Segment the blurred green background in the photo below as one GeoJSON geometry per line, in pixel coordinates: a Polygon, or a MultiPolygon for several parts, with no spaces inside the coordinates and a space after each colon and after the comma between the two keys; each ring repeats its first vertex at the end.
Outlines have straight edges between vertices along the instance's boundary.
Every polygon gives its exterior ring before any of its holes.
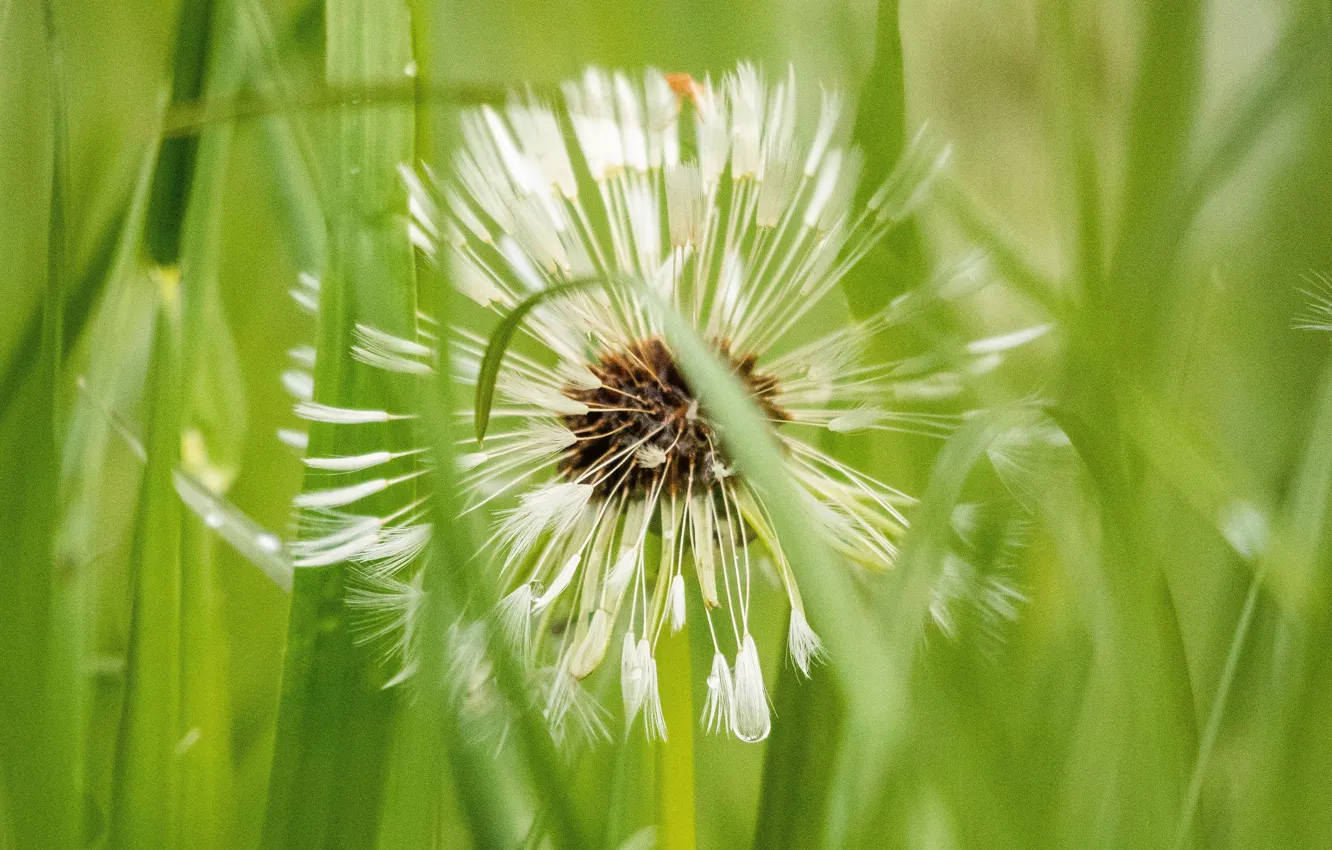
{"type": "MultiPolygon", "coordinates": [[[[1332,272],[1332,23],[1326,3],[1268,0],[904,2],[424,2],[413,4],[413,53],[436,85],[552,84],[589,64],[719,75],[744,58],[842,87],[859,99],[857,138],[871,150],[900,148],[900,132],[923,125],[954,148],[951,170],[909,234],[849,284],[852,305],[883,303],[928,267],[983,249],[997,282],[934,320],[938,336],[979,335],[1050,321],[1056,331],[979,384],[969,407],[1039,401],[1073,447],[996,443],[951,500],[991,507],[1029,525],[1028,544],[1006,569],[1027,598],[1013,623],[942,630],[893,620],[894,604],[869,605],[872,628],[908,634],[907,670],[883,674],[900,699],[883,729],[847,721],[829,670],[803,684],[781,670],[782,603],[771,593],[757,630],[777,711],[774,737],[759,747],[695,734],[697,846],[1108,847],[1332,847],[1332,601],[1326,530],[1332,471],[1332,369],[1326,335],[1294,328],[1321,273],[1332,272]],[[838,746],[884,754],[860,773],[836,769],[838,746]]],[[[180,519],[173,542],[208,566],[203,598],[170,586],[217,628],[192,644],[187,622],[175,673],[185,706],[225,717],[216,763],[163,798],[136,797],[119,761],[144,731],[124,721],[136,565],[145,563],[143,488],[155,486],[120,429],[148,440],[161,417],[162,333],[146,269],[156,233],[178,232],[184,208],[147,200],[147,242],[120,235],[166,121],[189,119],[188,70],[206,44],[217,75],[219,34],[198,21],[244,20],[234,84],[280,110],[205,124],[232,129],[199,231],[210,285],[200,316],[185,315],[180,357],[193,382],[178,401],[208,438],[208,470],[231,482],[228,498],[266,528],[285,532],[302,467],[272,432],[294,422],[279,380],[288,347],[313,340],[314,324],[286,295],[300,271],[323,271],[293,157],[318,164],[336,124],[326,109],[282,107],[323,85],[326,13],[321,2],[122,0],[0,0],[0,482],[0,847],[138,846],[115,826],[118,808],[156,805],[181,811],[182,835],[158,835],[159,846],[258,847],[264,824],[290,598],[249,561],[180,519]],[[61,715],[62,670],[79,681],[77,711],[61,715]],[[75,787],[65,805],[47,790],[75,787]]],[[[613,846],[654,818],[652,748],[634,736],[574,758],[567,790],[595,843],[613,846]]],[[[909,492],[947,496],[937,441],[886,438],[838,448],[909,492]]],[[[438,847],[487,846],[451,780],[430,839],[438,847]]],[[[436,99],[417,113],[420,148],[448,144],[448,104],[436,99]]],[[[540,806],[508,779],[520,821],[540,806]]],[[[865,594],[879,601],[910,580],[896,575],[865,594]]],[[[373,846],[332,835],[308,846],[373,846]]],[[[421,846],[382,836],[380,846],[421,846]]]]}

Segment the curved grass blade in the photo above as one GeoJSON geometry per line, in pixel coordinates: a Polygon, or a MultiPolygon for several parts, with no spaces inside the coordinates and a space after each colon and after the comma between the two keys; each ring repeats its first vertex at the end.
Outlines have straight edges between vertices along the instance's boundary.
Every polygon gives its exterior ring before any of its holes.
{"type": "Polygon", "coordinates": [[[502,320],[492,333],[481,361],[476,387],[474,415],[476,437],[479,444],[483,439],[488,426],[498,374],[505,353],[525,318],[537,307],[548,300],[593,285],[610,285],[602,279],[580,279],[553,286],[535,293],[514,307],[502,320]]]}

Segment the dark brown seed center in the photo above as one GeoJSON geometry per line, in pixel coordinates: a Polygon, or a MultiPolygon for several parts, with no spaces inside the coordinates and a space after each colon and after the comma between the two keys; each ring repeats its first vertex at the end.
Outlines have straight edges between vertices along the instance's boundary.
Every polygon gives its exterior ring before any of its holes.
{"type": "MultiPolygon", "coordinates": [[[[603,385],[591,391],[568,385],[563,394],[592,408],[587,414],[563,416],[563,424],[579,438],[561,463],[560,470],[568,480],[579,479],[594,486],[594,497],[605,498],[620,489],[632,496],[647,492],[664,476],[662,487],[671,492],[685,492],[692,485],[695,492],[703,492],[716,478],[717,469],[728,465],[712,428],[701,415],[694,396],[663,340],[653,337],[605,355],[589,367],[603,385]],[[631,450],[633,457],[621,456],[631,450]]],[[[756,371],[756,355],[732,356],[728,340],[716,341],[716,351],[727,360],[768,417],[785,421],[790,416],[773,402],[778,389],[777,379],[756,371]]]]}

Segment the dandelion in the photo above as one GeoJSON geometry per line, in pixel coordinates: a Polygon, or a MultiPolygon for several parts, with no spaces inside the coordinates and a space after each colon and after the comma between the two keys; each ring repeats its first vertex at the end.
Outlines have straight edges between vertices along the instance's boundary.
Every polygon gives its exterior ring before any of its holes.
{"type": "MultiPolygon", "coordinates": [[[[883,185],[857,205],[861,155],[841,142],[845,129],[841,94],[825,90],[813,135],[799,133],[794,71],[770,85],[755,65],[743,64],[716,84],[648,70],[641,79],[593,69],[562,87],[562,110],[529,93],[465,113],[451,180],[403,169],[411,208],[410,238],[479,308],[503,314],[537,291],[578,279],[638,280],[687,318],[730,367],[775,431],[790,474],[834,547],[850,565],[880,571],[892,565],[911,498],[818,448],[820,434],[894,430],[941,434],[955,423],[951,417],[885,406],[951,396],[971,366],[1040,334],[1024,333],[947,356],[878,363],[868,358],[870,339],[914,316],[923,298],[905,295],[877,315],[818,336],[804,322],[880,239],[918,206],[947,155],[919,134],[883,185]]],[[[665,739],[655,649],[664,631],[684,628],[693,592],[714,648],[702,724],[749,741],[763,740],[771,728],[770,707],[749,613],[761,556],[771,561],[790,605],[788,656],[802,674],[825,654],[761,493],[735,468],[664,338],[660,317],[632,287],[571,290],[537,305],[521,328],[525,347],[507,352],[496,382],[493,433],[462,448],[458,474],[469,513],[484,509],[497,517],[488,546],[503,584],[495,619],[548,693],[545,713],[555,731],[571,719],[595,733],[604,728],[580,682],[601,668],[620,634],[620,683],[627,726],[641,715],[648,736],[665,739]]],[[[304,556],[324,560],[344,546],[372,565],[373,542],[423,522],[419,500],[376,523],[373,536],[351,509],[357,499],[415,476],[406,472],[306,492],[302,505],[337,520],[304,556]]],[[[424,317],[416,339],[400,339],[369,326],[356,327],[355,354],[364,364],[393,373],[429,374],[437,362],[434,322],[424,317]]],[[[409,411],[340,409],[305,399],[297,401],[300,418],[355,428],[411,417],[409,411]]],[[[487,339],[461,326],[449,334],[454,380],[474,385],[487,339]]],[[[383,454],[305,461],[314,470],[359,470],[401,455],[383,454]]],[[[381,585],[406,566],[400,552],[394,567],[377,571],[381,585]]],[[[296,292],[308,302],[317,294],[308,283],[296,292]]]]}

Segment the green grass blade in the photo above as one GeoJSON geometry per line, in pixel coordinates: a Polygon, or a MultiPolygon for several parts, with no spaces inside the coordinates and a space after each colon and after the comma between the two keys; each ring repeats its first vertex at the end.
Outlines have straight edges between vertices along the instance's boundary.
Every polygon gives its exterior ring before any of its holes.
{"type": "MultiPolygon", "coordinates": [[[[426,416],[434,452],[434,528],[430,557],[422,583],[423,597],[417,615],[417,671],[409,684],[412,694],[398,725],[393,777],[386,802],[380,845],[383,850],[410,850],[434,841],[440,821],[444,783],[451,781],[468,830],[476,847],[514,847],[521,841],[522,806],[516,798],[516,786],[504,776],[503,760],[483,742],[469,738],[448,676],[450,629],[463,616],[463,601],[475,598],[466,577],[471,571],[464,566],[476,552],[469,525],[456,519],[461,506],[455,496],[458,485],[451,470],[456,468],[448,416],[451,404],[427,404],[426,416]]],[[[429,391],[429,398],[447,400],[451,388],[446,361],[441,357],[437,385],[429,391]]]]}
{"type": "MultiPolygon", "coordinates": [[[[845,707],[830,671],[816,668],[812,681],[804,681],[791,663],[783,663],[773,694],[774,710],[783,721],[776,726],[766,748],[754,843],[755,848],[811,846],[821,839],[833,781],[838,740],[843,731],[845,707]]],[[[863,172],[856,204],[865,204],[903,156],[910,134],[907,124],[906,87],[899,0],[880,0],[877,9],[873,64],[859,97],[853,140],[866,156],[863,172]]],[[[918,227],[913,217],[893,228],[841,285],[854,316],[865,317],[884,309],[896,294],[922,281],[927,270],[918,227]]]]}
{"type": "MultiPolygon", "coordinates": [[[[45,694],[46,728],[46,766],[51,813],[59,818],[52,825],[51,844],[82,838],[85,779],[85,736],[88,687],[85,668],[88,652],[88,606],[90,586],[87,565],[65,562],[58,546],[56,521],[61,499],[57,498],[44,508],[50,518],[43,529],[50,535],[47,553],[52,565],[51,602],[45,694]]],[[[65,54],[62,21],[53,0],[44,4],[52,91],[52,183],[48,240],[48,273],[43,326],[43,371],[51,393],[48,424],[51,430],[43,439],[56,458],[66,419],[64,360],[62,352],[64,333],[64,287],[68,269],[69,235],[66,223],[68,212],[69,133],[67,116],[65,54]]]]}
{"type": "Polygon", "coordinates": [[[5,661],[0,664],[0,713],[9,719],[0,735],[0,767],[8,795],[4,830],[17,845],[38,848],[76,846],[83,838],[87,688],[88,572],[85,565],[64,559],[57,540],[62,499],[60,446],[65,420],[64,306],[68,272],[68,137],[63,17],[50,1],[41,8],[51,104],[50,140],[52,145],[49,204],[47,208],[46,267],[40,303],[40,340],[33,349],[34,367],[24,377],[16,419],[0,418],[0,472],[12,485],[14,503],[0,502],[0,514],[7,519],[0,554],[18,569],[0,588],[0,645],[5,646],[5,661]]]}
{"type": "Polygon", "coordinates": [[[657,742],[657,822],[656,835],[662,846],[676,850],[693,850],[697,845],[696,810],[697,806],[694,731],[697,716],[692,698],[692,677],[688,630],[682,633],[664,636],[657,650],[661,688],[662,711],[668,728],[674,730],[669,741],[657,742]]]}
{"type": "MultiPolygon", "coordinates": [[[[314,143],[298,117],[284,112],[276,112],[261,122],[270,157],[266,158],[276,180],[285,232],[291,234],[292,247],[298,268],[322,277],[327,263],[327,228],[321,194],[325,187],[319,177],[314,143]]],[[[237,42],[246,55],[249,86],[262,97],[283,99],[291,87],[279,56],[277,42],[266,11],[258,0],[240,0],[237,42]]]]}
{"type": "Polygon", "coordinates": [[[758,816],[753,847],[757,850],[819,846],[824,834],[830,795],[833,791],[837,752],[845,731],[845,705],[833,672],[823,667],[814,668],[809,679],[803,679],[792,664],[783,663],[773,696],[773,710],[780,721],[774,725],[765,756],[758,816]]]}
{"type": "Polygon", "coordinates": [[[1195,827],[1199,805],[1238,669],[1240,657],[1246,648],[1261,593],[1269,576],[1274,580],[1272,587],[1297,620],[1322,619],[1327,612],[1314,609],[1328,597],[1327,579],[1311,574],[1327,544],[1328,509],[1332,501],[1332,413],[1332,362],[1325,364],[1309,441],[1295,477],[1295,484],[1282,511],[1270,545],[1259,560],[1239,615],[1201,737],[1175,835],[1174,847],[1185,848],[1195,827]]]}
{"type": "MultiPolygon", "coordinates": [[[[216,490],[225,490],[236,473],[245,431],[245,399],[238,358],[222,305],[219,278],[220,235],[222,199],[234,130],[226,125],[213,127],[198,140],[179,240],[181,288],[182,467],[216,490]]],[[[235,803],[231,745],[232,727],[227,678],[227,648],[214,569],[215,538],[198,515],[184,514],[181,529],[181,682],[179,726],[185,745],[180,756],[180,829],[197,847],[222,849],[231,845],[235,803]]],[[[235,2],[218,0],[208,30],[212,45],[209,72],[203,87],[211,94],[228,94],[241,84],[246,58],[239,43],[240,20],[235,2]]]]}
{"type": "MultiPolygon", "coordinates": [[[[178,261],[181,247],[181,226],[189,200],[189,190],[197,148],[197,139],[190,137],[166,138],[162,143],[156,167],[144,236],[144,249],[151,261],[159,265],[173,265],[178,261]]],[[[173,105],[198,99],[203,90],[210,46],[209,30],[213,17],[214,0],[200,0],[181,5],[175,33],[171,83],[171,101],[173,105]]]]}
{"type": "Polygon", "coordinates": [[[1122,211],[1104,291],[1091,294],[1089,320],[1098,327],[1087,332],[1103,333],[1102,318],[1107,310],[1118,315],[1112,340],[1116,353],[1125,363],[1152,355],[1150,343],[1160,331],[1170,288],[1167,275],[1182,231],[1172,217],[1174,202],[1179,192],[1189,141],[1194,129],[1202,82],[1203,10],[1202,0],[1186,0],[1175,4],[1143,3],[1143,38],[1130,121],[1122,211]]]}
{"type": "MultiPolygon", "coordinates": [[[[458,565],[474,557],[477,549],[469,523],[457,521],[458,503],[452,432],[453,384],[448,357],[440,357],[434,381],[422,380],[427,441],[433,450],[434,533],[422,583],[423,596],[415,627],[417,672],[405,686],[411,690],[395,734],[392,774],[386,791],[380,850],[409,850],[433,844],[448,845],[452,840],[450,796],[475,847],[518,847],[527,815],[524,789],[511,768],[512,752],[497,753],[483,740],[477,740],[466,727],[455,685],[448,680],[450,630],[460,619],[464,602],[470,595],[458,565]]],[[[412,42],[419,87],[428,87],[434,78],[434,44],[447,20],[436,4],[412,3],[412,42]]],[[[444,157],[444,141],[431,130],[444,116],[435,116],[429,104],[418,103],[415,118],[418,153],[423,161],[436,162],[444,157]]],[[[431,263],[418,259],[419,277],[433,303],[448,304],[445,282],[431,263]]],[[[440,350],[448,351],[450,322],[442,316],[440,350]]]]}
{"type": "MultiPolygon", "coordinates": [[[[458,521],[461,505],[456,477],[455,437],[449,414],[453,408],[448,366],[441,357],[435,392],[428,394],[425,417],[434,460],[434,560],[425,575],[419,639],[422,646],[419,704],[423,707],[440,706],[450,699],[445,667],[447,631],[465,611],[472,617],[489,613],[498,599],[496,589],[487,576],[467,567],[478,550],[467,523],[458,521]]],[[[588,847],[583,826],[571,798],[568,773],[554,747],[548,727],[528,689],[523,662],[516,657],[502,632],[485,618],[488,649],[497,684],[513,718],[510,739],[522,766],[525,783],[536,795],[539,810],[546,818],[549,839],[555,846],[571,850],[588,847]]],[[[492,794],[493,781],[482,771],[486,785],[462,791],[472,779],[465,770],[486,756],[464,738],[466,732],[457,725],[456,709],[446,710],[452,724],[448,734],[450,767],[463,801],[474,839],[483,847],[499,836],[512,836],[514,827],[512,804],[485,811],[486,798],[492,794]]],[[[422,777],[437,777],[441,767],[437,760],[443,753],[417,752],[413,770],[422,777]]],[[[424,742],[439,741],[439,729],[425,726],[415,708],[409,711],[413,740],[424,742]]],[[[439,344],[448,345],[447,331],[439,344]]]]}
{"type": "MultiPolygon", "coordinates": [[[[294,583],[280,705],[263,845],[270,848],[373,847],[378,839],[381,810],[399,701],[397,691],[381,689],[392,673],[382,670],[373,648],[355,645],[344,597],[348,578],[345,564],[298,571],[294,583]]],[[[343,107],[337,111],[331,134],[329,268],[322,287],[315,378],[315,399],[335,405],[401,406],[412,398],[412,384],[366,374],[351,358],[353,324],[359,320],[400,336],[413,335],[416,309],[413,258],[405,230],[406,198],[395,171],[399,163],[413,161],[413,120],[408,109],[343,107]]],[[[400,80],[411,58],[410,22],[406,6],[388,0],[336,0],[325,7],[326,40],[325,73],[330,85],[361,85],[400,80]]],[[[407,440],[409,425],[379,433],[341,434],[326,424],[310,429],[310,452],[317,455],[346,453],[385,448],[384,440],[407,440]]],[[[368,502],[369,510],[390,510],[388,501],[368,502]]],[[[313,476],[307,486],[325,486],[313,476]]]]}
{"type": "MultiPolygon", "coordinates": [[[[901,158],[911,134],[906,121],[906,88],[899,16],[900,0],[881,0],[878,4],[873,65],[859,96],[853,139],[865,155],[864,170],[858,192],[857,205],[865,204],[901,158]]],[[[869,316],[887,306],[892,297],[926,276],[926,266],[918,229],[913,218],[893,228],[841,285],[855,316],[869,316]]]]}
{"type": "Polygon", "coordinates": [[[174,283],[169,274],[158,278],[164,290],[154,338],[148,399],[147,462],[134,529],[131,558],[131,625],[124,700],[114,772],[108,848],[143,850],[172,847],[179,836],[180,748],[183,734],[180,728],[181,638],[181,505],[172,487],[172,475],[179,461],[180,419],[179,307],[174,283]]]}
{"type": "MultiPolygon", "coordinates": [[[[824,639],[849,709],[851,739],[872,729],[878,740],[895,740],[894,727],[902,721],[903,694],[889,685],[901,681],[900,658],[890,656],[883,634],[871,622],[863,600],[851,584],[850,572],[836,568],[837,560],[828,549],[822,530],[814,525],[802,499],[788,475],[768,425],[734,375],[725,368],[685,320],[643,286],[640,293],[654,305],[662,318],[665,334],[691,387],[716,425],[728,455],[763,497],[808,605],[812,625],[824,639]]],[[[853,838],[863,826],[857,800],[834,800],[834,806],[851,807],[832,813],[825,840],[836,847],[853,838]]],[[[864,777],[860,755],[842,750],[837,770],[852,772],[854,779],[864,777]]]]}
{"type": "Polygon", "coordinates": [[[1266,561],[1266,575],[1271,590],[1287,609],[1296,613],[1301,621],[1327,622],[1332,611],[1332,582],[1324,567],[1328,543],[1329,509],[1332,504],[1332,361],[1325,362],[1319,388],[1316,395],[1309,439],[1295,474],[1266,561]]]}

